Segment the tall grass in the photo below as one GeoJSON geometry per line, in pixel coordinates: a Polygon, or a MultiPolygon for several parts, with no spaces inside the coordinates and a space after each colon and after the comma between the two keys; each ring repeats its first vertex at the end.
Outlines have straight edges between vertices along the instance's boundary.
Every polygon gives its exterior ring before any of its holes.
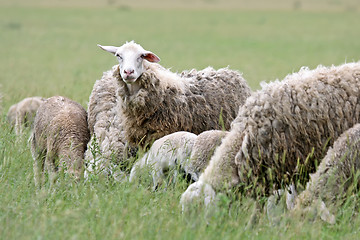
{"type": "Polygon", "coordinates": [[[357,198],[351,199],[340,209],[339,220],[333,227],[320,222],[294,220],[285,215],[275,226],[268,220],[266,214],[261,214],[258,225],[251,229],[245,229],[255,204],[251,199],[241,196],[231,202],[232,196],[223,196],[216,211],[209,217],[204,211],[192,216],[182,215],[179,200],[188,183],[180,180],[165,191],[152,192],[150,187],[96,179],[87,182],[75,183],[66,176],[62,176],[54,187],[46,186],[40,190],[35,188],[32,169],[32,160],[27,141],[28,132],[17,139],[5,120],[5,113],[10,105],[28,96],[44,96],[63,95],[71,98],[86,106],[94,82],[116,62],[115,58],[97,48],[95,44],[118,45],[133,39],[162,58],[162,65],[176,71],[193,68],[200,69],[210,65],[216,68],[227,66],[242,71],[253,90],[260,89],[259,81],[281,78],[304,65],[314,67],[319,64],[330,65],[360,59],[360,32],[356,26],[359,17],[357,12],[345,11],[332,12],[217,10],[155,10],[128,8],[85,8],[1,7],[0,12],[1,49],[0,54],[0,91],[4,94],[0,126],[0,239],[200,239],[340,239],[356,239],[359,235],[360,217],[353,217],[357,198]]]}

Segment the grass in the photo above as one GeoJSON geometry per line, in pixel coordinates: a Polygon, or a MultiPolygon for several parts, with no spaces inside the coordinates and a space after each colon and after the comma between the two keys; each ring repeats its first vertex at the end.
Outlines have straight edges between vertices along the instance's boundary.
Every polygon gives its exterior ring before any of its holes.
{"type": "Polygon", "coordinates": [[[150,187],[108,182],[101,180],[77,184],[65,176],[60,179],[54,188],[35,189],[32,168],[32,159],[27,143],[27,133],[17,140],[5,120],[7,109],[13,104],[28,96],[42,96],[65,95],[86,106],[94,82],[116,62],[115,58],[97,48],[95,44],[120,45],[127,40],[135,40],[146,48],[155,52],[162,60],[162,65],[176,71],[193,68],[201,69],[209,65],[218,68],[227,66],[242,71],[253,90],[260,89],[259,81],[280,79],[304,65],[314,68],[319,64],[332,65],[360,59],[360,32],[356,25],[360,16],[355,7],[350,11],[344,4],[335,11],[320,11],[319,7],[311,11],[295,11],[290,7],[286,9],[212,9],[199,7],[195,9],[160,8],[142,9],[131,6],[121,7],[123,3],[115,1],[112,8],[104,6],[99,8],[75,6],[21,5],[3,4],[0,10],[1,51],[0,58],[0,81],[3,98],[0,127],[0,239],[211,239],[355,239],[359,237],[360,217],[354,217],[356,210],[353,206],[358,200],[351,200],[339,210],[338,221],[333,227],[321,222],[300,221],[284,216],[278,225],[272,225],[262,213],[259,224],[249,230],[245,229],[255,203],[249,199],[243,197],[229,206],[226,197],[214,214],[205,220],[205,212],[189,218],[182,215],[179,203],[180,196],[186,188],[186,183],[182,181],[164,191],[152,192],[150,187]]]}

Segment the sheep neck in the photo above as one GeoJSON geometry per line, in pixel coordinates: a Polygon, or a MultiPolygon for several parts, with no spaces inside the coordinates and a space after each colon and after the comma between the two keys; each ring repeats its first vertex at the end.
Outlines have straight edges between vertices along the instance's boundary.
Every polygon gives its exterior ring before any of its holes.
{"type": "Polygon", "coordinates": [[[139,85],[138,80],[136,81],[135,82],[130,84],[126,83],[125,83],[129,91],[130,95],[134,95],[135,94],[139,91],[140,87],[140,83],[139,85]]]}

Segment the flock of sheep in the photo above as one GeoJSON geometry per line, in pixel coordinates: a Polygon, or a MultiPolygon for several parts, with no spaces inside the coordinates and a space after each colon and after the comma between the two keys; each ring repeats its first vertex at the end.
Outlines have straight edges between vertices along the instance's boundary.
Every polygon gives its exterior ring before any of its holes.
{"type": "Polygon", "coordinates": [[[57,172],[60,168],[80,180],[85,174],[85,179],[98,174],[119,180],[135,182],[145,174],[151,175],[154,190],[166,182],[170,174],[173,180],[181,173],[193,182],[182,195],[180,201],[184,211],[197,204],[210,207],[217,202],[216,194],[234,189],[255,198],[259,196],[268,196],[291,188],[288,207],[289,211],[306,213],[309,209],[315,209],[319,218],[334,224],[335,218],[326,207],[344,199],[346,194],[360,186],[360,179],[357,172],[360,168],[360,159],[358,151],[360,144],[360,62],[348,63],[338,66],[325,67],[321,66],[313,70],[302,68],[299,72],[288,75],[284,80],[263,84],[261,90],[252,93],[246,81],[239,72],[226,68],[216,70],[210,67],[200,71],[194,69],[176,74],[158,64],[161,58],[133,42],[128,42],[120,47],[98,46],[115,56],[120,63],[103,74],[102,78],[95,82],[89,101],[87,111],[79,104],[69,99],[59,96],[44,99],[40,97],[27,98],[10,108],[8,112],[8,120],[14,127],[17,134],[21,134],[23,128],[31,124],[30,148],[34,161],[35,184],[41,186],[44,182],[44,171],[49,171],[49,181],[56,181],[57,172]],[[306,189],[298,195],[293,187],[298,183],[307,184],[306,189]],[[130,159],[135,159],[140,149],[148,151],[133,164],[130,159]]]}

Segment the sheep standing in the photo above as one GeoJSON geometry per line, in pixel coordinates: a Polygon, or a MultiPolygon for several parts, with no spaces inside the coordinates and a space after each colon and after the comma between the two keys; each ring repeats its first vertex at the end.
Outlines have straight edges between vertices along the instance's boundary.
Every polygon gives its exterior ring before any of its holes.
{"type": "Polygon", "coordinates": [[[200,200],[207,197],[213,199],[215,191],[236,186],[244,190],[245,188],[253,190],[252,194],[269,194],[274,190],[290,184],[295,179],[306,180],[309,173],[314,172],[316,165],[316,160],[321,160],[324,152],[343,132],[359,122],[360,110],[360,62],[328,67],[320,67],[314,70],[303,69],[298,72],[288,76],[281,82],[277,81],[263,86],[262,90],[252,94],[241,108],[229,134],[223,139],[222,143],[217,149],[208,166],[196,184],[190,186],[182,196],[181,201],[184,207],[194,201],[200,200]],[[208,196],[203,196],[203,188],[207,190],[208,196]]]}
{"type": "MultiPolygon", "coordinates": [[[[299,196],[296,201],[295,210],[308,210],[305,208],[313,206],[325,208],[323,206],[335,203],[338,200],[342,200],[350,192],[359,188],[360,184],[359,172],[360,168],[360,124],[356,124],[356,125],[343,133],[334,143],[333,147],[329,149],[326,155],[320,164],[316,172],[312,174],[306,188],[299,196]]],[[[328,211],[319,211],[318,209],[321,218],[330,223],[334,223],[335,219],[333,215],[329,214],[328,211]]]]}
{"type": "Polygon", "coordinates": [[[77,178],[81,177],[83,169],[83,160],[86,147],[90,137],[87,121],[87,113],[81,105],[67,98],[59,96],[55,96],[48,99],[40,106],[35,117],[33,133],[30,138],[31,150],[34,161],[34,175],[36,185],[40,185],[43,180],[42,173],[45,167],[49,173],[50,179],[52,183],[56,180],[56,174],[57,170],[65,167],[65,171],[73,175],[77,178]]]}
{"type": "MultiPolygon", "coordinates": [[[[99,47],[118,57],[119,65],[104,74],[103,79],[114,78],[110,82],[116,81],[116,103],[113,111],[102,120],[109,129],[116,123],[111,120],[117,118],[118,139],[113,138],[109,146],[123,145],[127,144],[132,147],[146,146],[155,140],[177,131],[186,131],[198,134],[204,131],[213,129],[230,128],[230,124],[236,116],[238,109],[250,94],[250,89],[240,73],[226,68],[215,70],[209,67],[201,71],[192,70],[177,74],[170,71],[156,63],[161,60],[153,53],[145,50],[139,45],[133,42],[129,42],[120,47],[104,46],[99,47]],[[122,143],[115,143],[117,141],[122,143]]],[[[92,116],[99,116],[98,112],[91,112],[95,107],[89,102],[89,122],[95,126],[98,120],[94,120],[92,116]]],[[[95,127],[94,131],[96,138],[100,138],[99,146],[103,145],[102,138],[96,135],[106,134],[95,127]]],[[[101,103],[101,100],[94,100],[93,104],[101,103]]]]}
{"type": "Polygon", "coordinates": [[[17,135],[20,135],[24,127],[32,127],[34,120],[36,112],[39,107],[44,101],[45,99],[41,97],[28,97],[13,105],[9,108],[7,115],[7,119],[10,124],[15,127],[15,131],[17,135]]]}
{"type": "Polygon", "coordinates": [[[87,166],[85,173],[86,178],[90,173],[95,175],[101,173],[105,175],[114,175],[114,170],[121,161],[128,158],[128,156],[133,154],[134,149],[128,148],[124,140],[125,138],[122,126],[122,119],[118,112],[119,107],[116,93],[118,86],[117,79],[113,77],[113,71],[116,71],[117,66],[115,66],[112,71],[105,72],[101,80],[96,81],[89,99],[88,108],[88,123],[91,136],[85,155],[87,166]]]}

